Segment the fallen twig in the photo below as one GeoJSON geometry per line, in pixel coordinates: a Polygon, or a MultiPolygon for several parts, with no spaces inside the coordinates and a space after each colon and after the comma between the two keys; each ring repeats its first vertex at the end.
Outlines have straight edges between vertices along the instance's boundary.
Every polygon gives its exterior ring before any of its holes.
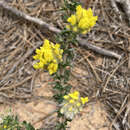
{"type": "Polygon", "coordinates": [[[102,54],[110,57],[114,57],[118,59],[122,58],[121,57],[121,56],[111,51],[109,51],[105,49],[98,47],[86,42],[87,41],[79,37],[77,39],[80,45],[87,47],[92,50],[100,54],[102,54]]]}
{"type": "Polygon", "coordinates": [[[102,81],[96,71],[94,67],[88,58],[86,58],[86,59],[92,70],[97,80],[97,81],[102,82],[102,81]]]}
{"type": "Polygon", "coordinates": [[[128,115],[129,117],[130,109],[130,103],[129,99],[130,97],[128,95],[128,101],[127,106],[124,117],[123,116],[122,124],[125,124],[127,120],[128,115]]]}
{"type": "MultiPolygon", "coordinates": [[[[24,18],[24,19],[39,25],[48,29],[53,32],[58,33],[62,32],[61,31],[61,30],[53,26],[52,26],[49,24],[45,22],[38,18],[32,17],[28,15],[21,11],[17,10],[17,9],[10,6],[8,6],[8,4],[6,2],[2,1],[0,1],[0,6],[5,9],[11,12],[17,16],[20,17],[24,18]]],[[[80,38],[77,38],[77,39],[79,43],[79,45],[87,47],[92,50],[98,53],[103,55],[112,57],[120,59],[121,57],[121,56],[115,53],[104,49],[88,43],[84,40],[80,38]]],[[[20,63],[16,63],[16,64],[11,70],[12,73],[12,70],[20,63]]],[[[28,56],[32,53],[26,55],[28,55],[28,56]]],[[[33,51],[35,49],[34,47],[33,51]]],[[[39,45],[38,48],[40,45],[39,43],[39,45]]]]}

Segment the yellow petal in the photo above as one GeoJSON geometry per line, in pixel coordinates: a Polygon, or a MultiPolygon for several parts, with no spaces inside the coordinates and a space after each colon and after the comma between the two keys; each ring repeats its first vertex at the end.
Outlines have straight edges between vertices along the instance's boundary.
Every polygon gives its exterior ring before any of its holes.
{"type": "Polygon", "coordinates": [[[81,32],[83,34],[85,34],[89,31],[86,30],[81,32]]]}
{"type": "Polygon", "coordinates": [[[69,96],[67,95],[66,94],[63,98],[67,100],[68,98],[69,100],[69,96]]]}
{"type": "Polygon", "coordinates": [[[66,27],[68,30],[72,30],[71,29],[70,25],[66,25],[66,27]]]}
{"type": "Polygon", "coordinates": [[[67,21],[70,23],[71,23],[72,26],[76,24],[76,16],[75,15],[71,15],[71,17],[69,17],[67,21]]]}
{"type": "Polygon", "coordinates": [[[88,102],[88,97],[83,98],[85,99],[85,102],[88,102]]]}
{"type": "Polygon", "coordinates": [[[81,100],[82,104],[85,104],[85,101],[83,97],[81,97],[81,100]]]}
{"type": "Polygon", "coordinates": [[[78,31],[78,29],[75,25],[75,27],[73,27],[73,31],[76,32],[78,31]]]}
{"type": "Polygon", "coordinates": [[[39,69],[39,67],[38,63],[37,63],[32,66],[36,69],[39,69]]]}
{"type": "Polygon", "coordinates": [[[73,104],[75,101],[72,99],[68,102],[71,103],[73,104]]]}
{"type": "Polygon", "coordinates": [[[37,55],[33,56],[33,59],[37,60],[39,57],[40,56],[37,55]]]}
{"type": "Polygon", "coordinates": [[[74,94],[75,96],[79,96],[79,92],[77,91],[75,91],[74,94]]]}
{"type": "Polygon", "coordinates": [[[49,40],[45,39],[44,41],[43,48],[47,49],[51,49],[50,43],[49,40]]]}
{"type": "Polygon", "coordinates": [[[73,107],[72,106],[67,110],[72,111],[73,109],[73,107]]]}
{"type": "Polygon", "coordinates": [[[78,100],[78,97],[73,94],[69,94],[70,97],[75,100],[78,100]]]}
{"type": "Polygon", "coordinates": [[[40,54],[41,52],[41,50],[40,49],[36,49],[36,54],[40,54]]]}
{"type": "Polygon", "coordinates": [[[50,75],[51,75],[56,72],[58,68],[58,64],[52,63],[48,66],[48,68],[50,75]]]}
{"type": "Polygon", "coordinates": [[[45,39],[44,42],[45,45],[48,45],[50,43],[49,40],[45,39]]]}
{"type": "Polygon", "coordinates": [[[81,19],[83,11],[83,7],[82,9],[81,5],[78,5],[76,8],[76,16],[78,23],[80,19],[81,19]]]}
{"type": "Polygon", "coordinates": [[[76,106],[79,107],[82,105],[79,103],[77,103],[76,106]]]}
{"type": "Polygon", "coordinates": [[[82,104],[86,104],[84,103],[88,102],[88,97],[83,98],[82,96],[81,99],[82,104]]]}

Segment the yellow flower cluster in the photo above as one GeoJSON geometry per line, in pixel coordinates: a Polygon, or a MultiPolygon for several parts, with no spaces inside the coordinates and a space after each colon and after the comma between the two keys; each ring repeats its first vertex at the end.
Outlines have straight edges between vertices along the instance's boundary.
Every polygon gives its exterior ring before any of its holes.
{"type": "Polygon", "coordinates": [[[97,20],[97,16],[93,16],[93,13],[90,7],[88,10],[87,10],[81,7],[81,5],[78,5],[76,8],[76,13],[70,16],[67,20],[70,24],[66,26],[66,28],[75,32],[85,34],[89,32],[91,28],[95,25],[97,20]]]}
{"type": "Polygon", "coordinates": [[[44,43],[40,48],[41,49],[36,49],[36,55],[32,57],[36,60],[37,60],[39,61],[32,66],[36,69],[47,69],[49,71],[50,75],[56,72],[58,68],[58,63],[61,62],[62,62],[62,55],[63,51],[64,50],[60,49],[60,44],[56,43],[55,45],[48,40],[46,39],[45,38],[44,43]]]}
{"type": "Polygon", "coordinates": [[[73,119],[75,115],[81,111],[83,107],[83,106],[87,101],[88,103],[88,97],[82,98],[84,97],[80,97],[80,95],[78,91],[74,91],[76,92],[70,93],[69,94],[64,96],[64,100],[62,105],[61,103],[62,108],[61,106],[60,112],[66,116],[66,118],[71,119],[73,119]]]}

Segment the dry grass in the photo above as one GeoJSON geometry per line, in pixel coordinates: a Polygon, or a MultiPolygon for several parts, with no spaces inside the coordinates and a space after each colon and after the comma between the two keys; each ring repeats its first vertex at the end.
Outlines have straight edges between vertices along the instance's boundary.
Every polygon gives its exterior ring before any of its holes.
{"type": "MultiPolygon", "coordinates": [[[[129,96],[130,90],[129,88],[130,84],[130,68],[128,63],[130,59],[129,57],[130,39],[130,29],[127,23],[127,19],[122,11],[123,21],[120,20],[118,15],[113,10],[109,0],[96,0],[88,2],[87,8],[90,7],[93,9],[95,13],[98,17],[98,21],[96,25],[90,33],[84,38],[90,43],[103,48],[113,51],[123,56],[119,60],[106,57],[85,49],[81,47],[75,48],[77,52],[74,63],[74,69],[72,70],[72,74],[70,84],[72,84],[74,89],[79,90],[83,96],[87,96],[90,98],[90,102],[94,102],[99,101],[103,103],[108,113],[108,117],[111,122],[110,127],[117,130],[125,130],[130,129],[129,104],[130,100],[129,96]]],[[[7,10],[0,9],[0,102],[3,103],[12,104],[19,101],[22,102],[28,102],[34,99],[36,100],[33,95],[33,91],[36,87],[35,82],[37,78],[38,73],[32,67],[32,57],[34,49],[42,42],[45,37],[53,41],[54,39],[54,35],[53,33],[21,18],[21,19],[6,11],[7,10]]],[[[63,13],[59,10],[63,3],[63,1],[55,1],[49,0],[45,1],[41,0],[34,1],[36,0],[19,0],[18,2],[15,0],[9,0],[8,4],[18,9],[31,16],[37,17],[46,22],[62,29],[63,27],[63,23],[61,17],[63,13]]]]}

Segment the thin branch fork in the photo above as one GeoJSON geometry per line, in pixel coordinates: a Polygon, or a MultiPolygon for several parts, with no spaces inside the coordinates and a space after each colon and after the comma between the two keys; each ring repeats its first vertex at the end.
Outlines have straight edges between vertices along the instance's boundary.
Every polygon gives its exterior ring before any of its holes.
{"type": "MultiPolygon", "coordinates": [[[[28,21],[32,22],[41,26],[42,27],[46,28],[51,31],[56,33],[60,33],[61,31],[61,30],[45,22],[38,18],[32,17],[27,14],[24,13],[24,12],[17,10],[17,9],[10,6],[4,1],[0,1],[0,7],[2,7],[2,8],[11,12],[17,16],[23,18],[28,21]]],[[[93,51],[106,56],[113,57],[119,59],[122,57],[114,52],[110,51],[109,51],[105,49],[101,48],[86,42],[86,41],[80,38],[77,38],[77,39],[79,43],[79,45],[84,46],[92,50],[93,50],[93,51]]]]}

